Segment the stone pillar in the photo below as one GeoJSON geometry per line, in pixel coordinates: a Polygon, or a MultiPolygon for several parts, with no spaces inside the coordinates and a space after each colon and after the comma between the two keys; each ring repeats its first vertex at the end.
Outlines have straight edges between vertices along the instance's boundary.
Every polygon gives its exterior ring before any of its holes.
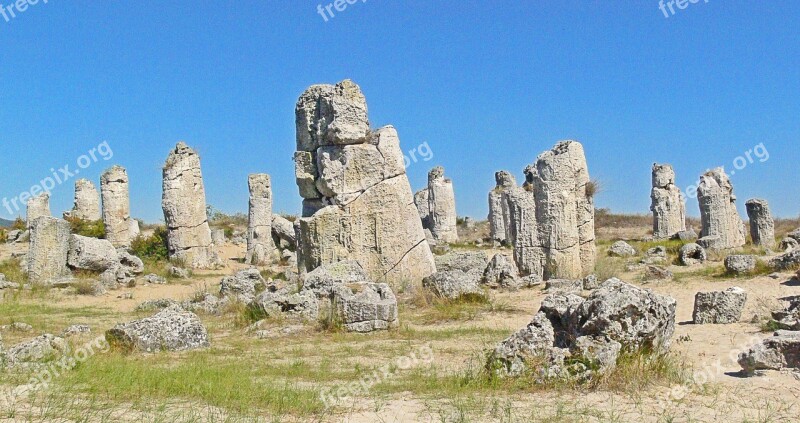
{"type": "Polygon", "coordinates": [[[31,284],[51,285],[60,279],[70,276],[67,264],[70,235],[70,226],[68,222],[50,216],[42,216],[34,220],[31,228],[29,250],[27,260],[28,277],[31,284]]]}
{"type": "Polygon", "coordinates": [[[430,229],[430,212],[429,195],[429,191],[427,187],[415,193],[414,198],[414,202],[418,210],[419,215],[424,229],[430,229]]]}
{"type": "Polygon", "coordinates": [[[131,238],[130,233],[131,225],[129,191],[129,181],[126,169],[120,166],[114,166],[101,174],[101,189],[103,212],[102,210],[103,220],[106,231],[106,238],[116,247],[124,247],[130,245],[131,238]]]}
{"type": "Polygon", "coordinates": [[[272,197],[270,176],[266,174],[251,174],[248,179],[250,192],[247,248],[246,262],[253,265],[264,265],[268,264],[274,250],[274,244],[272,236],[272,197]]]}
{"type": "Polygon", "coordinates": [[[162,205],[168,234],[169,258],[182,261],[186,266],[197,269],[206,269],[213,268],[220,264],[219,259],[212,246],[211,233],[207,217],[205,194],[199,155],[183,142],[179,142],[169,155],[163,169],[163,186],[162,205]]]}
{"type": "Polygon", "coordinates": [[[775,234],[775,224],[767,201],[762,199],[751,199],[746,202],[746,208],[750,223],[750,230],[752,241],[754,245],[762,246],[768,249],[774,248],[776,243],[775,234]]]}
{"type": "Polygon", "coordinates": [[[100,207],[100,198],[97,189],[93,183],[86,179],[80,179],[75,182],[74,206],[71,211],[64,213],[64,218],[71,218],[94,222],[102,219],[100,207]]]}
{"type": "Polygon", "coordinates": [[[429,220],[431,232],[435,240],[450,243],[458,242],[457,225],[457,216],[454,191],[452,181],[448,178],[444,178],[444,168],[438,166],[431,170],[428,175],[428,184],[429,206],[430,211],[429,220]]]}
{"type": "Polygon", "coordinates": [[[578,279],[594,270],[596,251],[594,227],[594,189],[591,185],[583,147],[577,141],[561,141],[551,150],[541,154],[534,165],[525,168],[526,181],[522,188],[507,191],[509,210],[509,240],[514,247],[514,256],[521,273],[541,276],[545,279],[559,278],[578,279]]]}
{"type": "Polygon", "coordinates": [[[718,168],[707,172],[701,176],[700,183],[698,187],[698,200],[700,208],[702,229],[698,243],[705,248],[718,250],[738,248],[744,245],[746,241],[745,228],[736,208],[736,197],[733,193],[733,187],[723,168],[718,168]]]}
{"type": "Polygon", "coordinates": [[[29,230],[32,228],[34,221],[40,217],[47,216],[51,216],[49,201],[50,198],[49,193],[43,193],[32,197],[28,200],[27,205],[26,217],[27,219],[27,226],[29,230]]]}
{"type": "Polygon", "coordinates": [[[490,229],[490,237],[495,243],[505,244],[508,240],[509,210],[507,205],[508,203],[505,199],[505,193],[512,188],[516,188],[516,180],[508,171],[500,171],[495,173],[496,186],[493,190],[489,192],[488,200],[489,204],[489,213],[488,218],[490,229]]]}
{"type": "Polygon", "coordinates": [[[371,133],[367,113],[367,103],[359,87],[351,81],[347,80],[335,85],[314,85],[303,93],[296,105],[297,149],[295,156],[297,184],[304,204],[303,217],[297,223],[298,260],[301,275],[322,265],[345,260],[356,260],[375,282],[400,283],[404,281],[418,282],[435,272],[435,265],[428,245],[405,171],[404,160],[397,131],[390,125],[371,133]]]}
{"type": "Polygon", "coordinates": [[[669,239],[678,233],[686,230],[686,215],[684,198],[681,191],[675,184],[675,174],[671,165],[667,164],[653,164],[652,171],[651,211],[653,212],[653,233],[655,239],[669,239]]]}

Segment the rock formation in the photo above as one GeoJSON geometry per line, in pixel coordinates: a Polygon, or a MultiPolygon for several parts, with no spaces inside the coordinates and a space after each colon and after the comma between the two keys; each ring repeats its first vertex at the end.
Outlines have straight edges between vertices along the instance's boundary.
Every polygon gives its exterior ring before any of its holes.
{"type": "Polygon", "coordinates": [[[512,188],[507,191],[506,196],[509,209],[509,237],[514,249],[514,257],[520,271],[525,275],[533,274],[548,279],[552,278],[579,279],[594,269],[596,251],[594,228],[594,208],[593,191],[582,145],[575,141],[561,141],[552,150],[541,153],[535,164],[525,169],[526,181],[522,188],[512,188]]]}
{"type": "Polygon", "coordinates": [[[695,299],[693,315],[693,322],[696,324],[727,324],[736,323],[740,320],[747,298],[747,294],[744,289],[737,287],[731,287],[724,291],[708,292],[699,292],[695,295],[695,299]]]}
{"type": "Polygon", "coordinates": [[[26,214],[28,231],[32,228],[34,221],[40,217],[47,216],[51,216],[51,213],[49,203],[49,193],[43,193],[38,195],[37,195],[30,198],[27,203],[27,210],[26,214]]]}
{"type": "Polygon", "coordinates": [[[430,229],[434,239],[441,242],[452,243],[458,241],[457,226],[457,217],[454,191],[452,181],[448,178],[444,178],[444,168],[439,165],[430,171],[428,175],[428,184],[429,220],[430,229]]]}
{"type": "Polygon", "coordinates": [[[177,306],[171,306],[151,317],[117,325],[106,332],[105,336],[111,346],[119,348],[124,351],[136,350],[153,353],[164,351],[184,351],[210,347],[208,332],[196,315],[177,306]]]}
{"type": "Polygon", "coordinates": [[[115,166],[105,171],[101,176],[102,214],[106,232],[106,238],[116,247],[129,246],[131,239],[131,225],[129,191],[129,181],[126,169],[119,166],[115,166]]]}
{"type": "Polygon", "coordinates": [[[296,106],[297,150],[295,157],[297,182],[303,202],[303,218],[299,219],[298,264],[302,274],[323,265],[345,260],[356,260],[376,282],[419,281],[435,271],[433,258],[422,227],[405,170],[403,155],[396,130],[391,125],[370,133],[366,101],[359,87],[348,79],[336,85],[314,85],[302,94],[296,106]]]}
{"type": "Polygon", "coordinates": [[[270,175],[265,174],[251,174],[249,178],[249,187],[250,195],[246,262],[253,265],[263,265],[268,264],[275,246],[272,236],[272,196],[270,175]]]}
{"type": "Polygon", "coordinates": [[[100,198],[97,189],[93,183],[86,179],[80,179],[75,182],[74,205],[72,210],[64,213],[64,218],[69,218],[78,219],[86,221],[98,221],[102,219],[100,208],[100,198]]]}
{"type": "Polygon", "coordinates": [[[199,155],[183,142],[179,142],[169,155],[163,170],[163,189],[162,204],[168,235],[169,258],[181,261],[191,268],[203,269],[212,268],[219,264],[219,259],[212,247],[211,233],[207,218],[206,201],[199,155]]]}
{"type": "Polygon", "coordinates": [[[490,227],[490,237],[492,241],[502,244],[506,244],[508,240],[508,226],[510,217],[509,212],[508,203],[505,196],[506,191],[516,187],[517,186],[515,178],[508,171],[500,171],[495,173],[496,187],[488,194],[489,210],[488,220],[490,227]]]}
{"type": "Polygon", "coordinates": [[[733,193],[733,187],[723,168],[718,168],[707,172],[701,176],[700,183],[698,187],[698,199],[700,207],[702,228],[700,238],[697,243],[705,248],[718,250],[738,248],[744,245],[746,241],[744,224],[738,214],[735,203],[736,197],[733,193]]]}
{"type": "Polygon", "coordinates": [[[30,237],[30,242],[27,260],[28,277],[30,282],[34,284],[50,285],[57,281],[70,275],[67,264],[70,236],[70,226],[68,222],[50,216],[42,216],[33,221],[30,237]]]}
{"type": "Polygon", "coordinates": [[[753,244],[765,247],[769,249],[774,248],[776,242],[775,237],[775,224],[771,214],[768,202],[762,199],[751,199],[746,202],[746,208],[750,223],[750,232],[753,244]]]}
{"type": "Polygon", "coordinates": [[[424,229],[430,229],[430,212],[429,195],[429,191],[427,187],[419,191],[414,194],[414,201],[418,211],[424,229]]]}
{"type": "Polygon", "coordinates": [[[654,163],[652,169],[651,211],[653,212],[653,235],[655,239],[666,239],[674,237],[679,233],[686,230],[686,213],[684,200],[682,192],[675,184],[675,173],[671,165],[654,163]]]}

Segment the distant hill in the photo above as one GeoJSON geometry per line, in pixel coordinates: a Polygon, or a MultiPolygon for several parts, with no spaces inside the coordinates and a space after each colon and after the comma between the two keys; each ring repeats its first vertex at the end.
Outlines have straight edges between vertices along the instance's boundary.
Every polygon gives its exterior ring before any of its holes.
{"type": "Polygon", "coordinates": [[[10,227],[13,223],[13,221],[0,218],[0,227],[10,227]]]}

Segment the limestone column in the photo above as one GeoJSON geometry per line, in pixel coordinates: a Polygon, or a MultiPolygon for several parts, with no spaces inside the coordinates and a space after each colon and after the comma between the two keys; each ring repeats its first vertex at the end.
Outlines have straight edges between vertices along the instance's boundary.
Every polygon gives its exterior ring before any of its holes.
{"type": "Polygon", "coordinates": [[[49,193],[42,193],[29,199],[27,203],[27,209],[26,214],[27,222],[27,226],[29,230],[31,229],[34,221],[38,218],[44,216],[51,216],[51,213],[49,203],[49,193]]]}
{"type": "Polygon", "coordinates": [[[768,202],[762,199],[751,199],[746,202],[746,208],[750,223],[750,231],[752,240],[754,245],[762,246],[768,249],[774,248],[776,243],[775,234],[775,225],[768,202]]]}
{"type": "Polygon", "coordinates": [[[444,178],[444,169],[440,166],[431,170],[428,175],[428,188],[430,215],[430,230],[435,240],[450,243],[458,242],[457,225],[457,216],[454,191],[452,181],[448,178],[444,178]]]}
{"type": "Polygon", "coordinates": [[[671,165],[665,164],[654,164],[652,170],[651,210],[653,213],[653,234],[655,239],[668,239],[680,232],[686,230],[686,220],[685,203],[681,191],[675,184],[675,174],[671,165]]]}
{"type": "Polygon", "coordinates": [[[32,223],[32,228],[30,234],[30,242],[27,260],[28,277],[31,284],[51,285],[55,282],[70,275],[67,264],[70,234],[70,226],[68,222],[49,216],[42,216],[35,219],[32,223]]]}
{"type": "Polygon", "coordinates": [[[129,181],[126,169],[120,166],[115,166],[105,171],[101,176],[102,213],[106,231],[106,238],[116,247],[122,247],[129,246],[131,240],[130,231],[131,225],[129,191],[129,181]]]}
{"type": "Polygon", "coordinates": [[[509,212],[505,198],[506,192],[512,188],[516,187],[516,180],[508,171],[500,171],[495,173],[496,187],[488,194],[489,210],[488,218],[490,229],[490,238],[495,242],[502,244],[507,243],[508,239],[509,212]]]}
{"type": "Polygon", "coordinates": [[[700,208],[702,229],[698,243],[705,248],[716,249],[731,249],[743,246],[746,240],[744,223],[739,216],[735,205],[736,197],[733,193],[733,187],[723,168],[718,168],[707,172],[701,176],[700,183],[698,187],[698,200],[700,208]]]}
{"type": "Polygon", "coordinates": [[[250,192],[247,248],[246,262],[253,265],[267,265],[274,250],[274,244],[272,236],[272,197],[270,176],[266,174],[251,174],[248,179],[250,192]]]}
{"type": "Polygon", "coordinates": [[[64,213],[65,219],[66,217],[88,221],[98,221],[102,219],[100,208],[100,196],[95,185],[90,181],[86,179],[80,179],[75,182],[74,207],[71,211],[64,213]]]}

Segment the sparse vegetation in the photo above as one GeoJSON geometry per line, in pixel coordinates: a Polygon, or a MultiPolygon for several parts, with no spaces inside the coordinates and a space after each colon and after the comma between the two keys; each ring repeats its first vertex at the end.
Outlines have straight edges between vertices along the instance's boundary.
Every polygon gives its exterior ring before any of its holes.
{"type": "Polygon", "coordinates": [[[87,237],[104,239],[107,234],[103,220],[93,221],[89,221],[77,218],[65,218],[70,225],[71,233],[87,237]]]}
{"type": "Polygon", "coordinates": [[[152,235],[148,236],[139,235],[131,243],[131,249],[134,255],[138,256],[143,260],[164,261],[168,260],[167,232],[165,226],[159,226],[154,229],[152,235]]]}

